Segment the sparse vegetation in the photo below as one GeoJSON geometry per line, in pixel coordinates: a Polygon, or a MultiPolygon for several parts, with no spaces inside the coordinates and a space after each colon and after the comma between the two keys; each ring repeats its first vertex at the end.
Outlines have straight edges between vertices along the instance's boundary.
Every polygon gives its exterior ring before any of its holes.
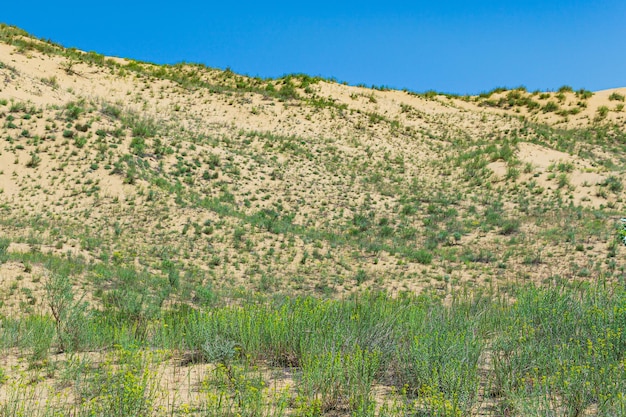
{"type": "Polygon", "coordinates": [[[623,195],[626,135],[619,92],[589,100],[593,93],[564,86],[554,93],[498,88],[474,98],[434,92],[400,94],[385,88],[350,87],[297,73],[276,79],[253,78],[194,64],[158,65],[82,52],[34,38],[18,29],[0,24],[0,41],[10,45],[12,66],[0,65],[8,89],[17,88],[25,99],[0,99],[0,415],[83,416],[285,415],[426,416],[624,415],[624,388],[624,244],[620,220],[626,208],[623,195]],[[32,72],[52,57],[57,62],[48,73],[32,72]]]}
{"type": "Polygon", "coordinates": [[[597,108],[596,120],[599,121],[605,119],[609,112],[609,108],[606,106],[601,106],[597,108]]]}
{"type": "Polygon", "coordinates": [[[557,103],[550,101],[549,102],[545,104],[542,108],[543,111],[546,112],[554,112],[558,110],[559,110],[559,106],[557,103]]]}

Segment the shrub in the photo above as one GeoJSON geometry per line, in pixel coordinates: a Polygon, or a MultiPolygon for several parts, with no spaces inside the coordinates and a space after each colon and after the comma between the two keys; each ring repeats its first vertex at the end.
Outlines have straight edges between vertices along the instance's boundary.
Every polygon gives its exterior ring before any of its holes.
{"type": "Polygon", "coordinates": [[[38,167],[41,161],[41,158],[35,153],[31,153],[31,158],[26,164],[26,166],[30,168],[34,168],[38,167]]]}
{"type": "Polygon", "coordinates": [[[366,272],[362,269],[359,269],[356,274],[355,277],[355,279],[357,283],[357,285],[361,285],[363,283],[367,280],[367,276],[366,272]]]}
{"type": "Polygon", "coordinates": [[[71,102],[66,105],[65,111],[65,115],[68,121],[69,120],[76,120],[85,110],[83,106],[84,106],[84,101],[81,101],[77,102],[71,102]]]}
{"type": "Polygon", "coordinates": [[[76,123],[75,125],[75,129],[81,132],[86,132],[88,131],[90,127],[89,124],[85,123],[85,124],[76,123]]]}
{"type": "Polygon", "coordinates": [[[9,239],[5,238],[0,238],[0,265],[8,260],[8,248],[11,242],[9,239]]]}
{"type": "Polygon", "coordinates": [[[623,189],[623,184],[619,178],[615,176],[610,176],[601,184],[604,186],[608,187],[611,192],[616,193],[620,193],[623,189]]]}
{"type": "Polygon", "coordinates": [[[146,146],[145,139],[142,137],[134,137],[131,142],[130,147],[132,153],[139,156],[143,156],[145,152],[146,146]]]}
{"type": "Polygon", "coordinates": [[[515,219],[508,219],[504,221],[503,220],[502,226],[500,232],[500,234],[505,235],[510,235],[515,233],[519,231],[520,225],[521,224],[519,220],[515,219]]]}
{"type": "Polygon", "coordinates": [[[109,104],[104,104],[101,110],[101,113],[114,119],[119,119],[119,118],[121,114],[121,110],[119,107],[109,104]]]}
{"type": "Polygon", "coordinates": [[[355,214],[352,220],[352,224],[356,227],[359,232],[363,232],[369,229],[370,225],[370,222],[367,216],[363,214],[359,213],[355,214]]]}
{"type": "Polygon", "coordinates": [[[431,263],[432,261],[432,254],[425,250],[421,249],[419,250],[414,250],[410,251],[407,255],[407,257],[409,260],[417,262],[421,264],[427,265],[431,263]]]}
{"type": "Polygon", "coordinates": [[[592,97],[593,96],[593,92],[590,91],[585,89],[581,89],[576,92],[576,95],[580,98],[584,100],[592,97]]]}
{"type": "Polygon", "coordinates": [[[156,123],[153,119],[145,118],[140,118],[136,116],[131,116],[124,121],[125,125],[131,129],[133,136],[143,138],[150,138],[156,135],[157,131],[157,127],[156,123]]]}
{"type": "Polygon", "coordinates": [[[84,341],[85,329],[87,325],[87,305],[80,300],[75,300],[71,284],[69,279],[66,275],[54,274],[47,280],[45,287],[47,304],[51,311],[55,324],[57,338],[60,352],[74,351],[80,348],[84,341]]]}
{"type": "Polygon", "coordinates": [[[90,380],[93,397],[85,402],[85,409],[82,415],[120,417],[133,416],[145,416],[154,415],[155,407],[153,403],[157,393],[157,381],[155,377],[155,372],[148,367],[158,360],[152,352],[147,352],[124,350],[120,350],[109,354],[102,366],[102,371],[90,380]]]}
{"type": "Polygon", "coordinates": [[[542,110],[545,112],[554,112],[558,110],[559,108],[558,104],[554,102],[550,101],[543,106],[542,110]]]}
{"type": "Polygon", "coordinates": [[[10,112],[13,113],[22,112],[26,111],[26,105],[22,102],[15,102],[13,103],[12,103],[9,109],[10,112]]]}
{"type": "Polygon", "coordinates": [[[87,138],[83,136],[79,136],[75,138],[74,142],[75,146],[79,148],[83,148],[87,142],[87,138]]]}
{"type": "Polygon", "coordinates": [[[599,120],[605,119],[609,112],[609,108],[606,106],[599,106],[597,110],[597,112],[596,119],[599,120]]]}
{"type": "Polygon", "coordinates": [[[281,99],[285,100],[296,99],[299,97],[294,84],[288,79],[278,92],[278,97],[281,99]]]}

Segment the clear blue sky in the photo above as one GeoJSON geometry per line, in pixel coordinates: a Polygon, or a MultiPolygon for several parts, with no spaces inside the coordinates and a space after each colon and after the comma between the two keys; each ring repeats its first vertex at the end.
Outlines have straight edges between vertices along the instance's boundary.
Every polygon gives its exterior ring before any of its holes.
{"type": "Polygon", "coordinates": [[[626,0],[543,0],[407,1],[351,2],[304,2],[220,1],[136,2],[132,0],[84,1],[7,1],[0,9],[0,22],[18,26],[39,37],[84,50],[159,63],[196,62],[253,76],[274,77],[290,73],[304,73],[329,77],[352,84],[381,85],[418,91],[433,90],[462,94],[482,92],[499,86],[515,87],[523,85],[530,89],[553,90],[563,85],[594,90],[626,86],[626,0]]]}

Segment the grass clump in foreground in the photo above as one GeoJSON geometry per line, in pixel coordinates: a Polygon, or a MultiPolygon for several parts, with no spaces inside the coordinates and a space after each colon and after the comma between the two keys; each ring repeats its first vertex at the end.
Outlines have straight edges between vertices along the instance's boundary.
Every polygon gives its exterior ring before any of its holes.
{"type": "Polygon", "coordinates": [[[3,368],[1,415],[57,415],[256,415],[463,416],[490,413],[494,415],[622,415],[626,412],[624,354],[626,350],[626,292],[621,285],[550,288],[523,287],[515,290],[513,303],[491,294],[462,295],[445,304],[438,297],[405,295],[394,298],[382,293],[364,293],[341,301],[312,298],[249,299],[236,305],[221,305],[205,312],[182,305],[164,310],[142,322],[107,308],[85,311],[66,293],[65,280],[57,279],[49,285],[54,306],[63,298],[76,311],[60,314],[3,319],[0,344],[5,354],[18,347],[28,358],[29,371],[19,374],[3,368]],[[168,372],[189,373],[194,366],[204,369],[193,400],[181,400],[161,381],[168,372]],[[82,325],[71,336],[80,343],[68,343],[66,328],[58,322],[72,316],[77,314],[82,325]],[[278,386],[276,374],[289,373],[289,382],[278,386]],[[42,394],[46,386],[58,394],[42,394]],[[48,377],[33,380],[31,373],[48,377]]]}

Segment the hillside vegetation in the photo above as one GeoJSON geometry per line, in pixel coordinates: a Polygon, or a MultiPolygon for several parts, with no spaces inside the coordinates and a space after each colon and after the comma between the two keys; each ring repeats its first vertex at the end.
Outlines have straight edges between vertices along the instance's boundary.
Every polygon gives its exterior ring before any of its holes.
{"type": "Polygon", "coordinates": [[[216,415],[381,415],[453,416],[470,415],[625,415],[625,255],[620,218],[626,216],[624,189],[626,158],[626,88],[595,92],[563,86],[553,93],[501,88],[472,97],[350,86],[300,73],[276,79],[253,78],[196,64],[157,65],[71,49],[33,37],[17,28],[0,24],[0,350],[0,415],[216,415]]]}

